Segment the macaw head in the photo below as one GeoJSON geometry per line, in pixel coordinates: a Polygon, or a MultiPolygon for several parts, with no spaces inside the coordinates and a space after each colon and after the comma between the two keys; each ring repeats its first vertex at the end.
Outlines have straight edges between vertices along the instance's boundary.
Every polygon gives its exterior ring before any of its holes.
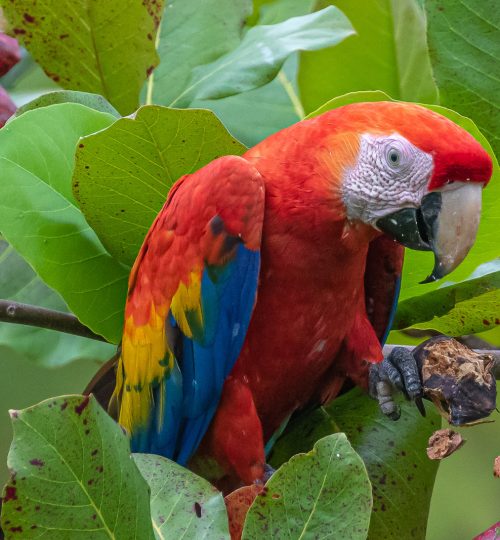
{"type": "Polygon", "coordinates": [[[341,189],[348,221],[358,220],[382,231],[409,248],[434,251],[435,268],[425,282],[436,280],[448,274],[460,264],[474,243],[480,219],[482,189],[488,182],[492,174],[492,160],[482,146],[467,132],[443,116],[415,104],[391,102],[351,104],[331,112],[338,136],[347,135],[347,141],[355,134],[354,159],[342,172],[341,189]]]}

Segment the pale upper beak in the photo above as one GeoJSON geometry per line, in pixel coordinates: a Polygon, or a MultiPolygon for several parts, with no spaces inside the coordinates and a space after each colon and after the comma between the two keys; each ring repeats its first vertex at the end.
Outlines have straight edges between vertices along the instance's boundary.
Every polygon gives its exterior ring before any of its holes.
{"type": "Polygon", "coordinates": [[[476,182],[455,182],[447,185],[443,188],[432,192],[423,197],[420,208],[405,208],[379,219],[376,224],[378,228],[405,246],[413,249],[434,251],[435,263],[432,273],[421,283],[435,281],[450,273],[462,262],[474,243],[479,225],[483,184],[476,182]]]}

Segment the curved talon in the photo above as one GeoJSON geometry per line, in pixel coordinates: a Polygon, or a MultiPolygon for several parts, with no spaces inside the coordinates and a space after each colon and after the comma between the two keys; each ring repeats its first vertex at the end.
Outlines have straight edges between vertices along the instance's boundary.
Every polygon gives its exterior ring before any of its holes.
{"type": "Polygon", "coordinates": [[[370,394],[378,400],[382,412],[391,419],[396,420],[400,418],[400,409],[393,399],[394,390],[395,388],[403,392],[407,398],[414,401],[421,415],[425,417],[425,409],[422,400],[422,385],[419,370],[416,361],[411,352],[406,349],[399,347],[395,347],[388,356],[380,364],[372,365],[370,369],[370,394]]]}

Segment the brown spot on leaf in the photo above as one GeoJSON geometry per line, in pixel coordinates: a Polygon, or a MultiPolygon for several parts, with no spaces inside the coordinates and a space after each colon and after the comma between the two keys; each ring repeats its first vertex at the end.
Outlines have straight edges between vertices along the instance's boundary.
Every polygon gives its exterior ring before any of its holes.
{"type": "Polygon", "coordinates": [[[31,15],[27,13],[24,13],[23,17],[25,21],[29,23],[33,23],[35,22],[35,18],[31,15]]]}
{"type": "Polygon", "coordinates": [[[17,500],[17,489],[16,487],[7,485],[5,489],[5,495],[3,499],[4,504],[10,500],[17,500]]]}
{"type": "Polygon", "coordinates": [[[44,464],[43,460],[37,459],[32,459],[31,461],[30,459],[30,464],[37,467],[43,467],[44,465],[44,464]]]}
{"type": "Polygon", "coordinates": [[[198,518],[201,518],[202,514],[202,510],[201,505],[197,502],[195,502],[194,505],[194,510],[198,518]]]}

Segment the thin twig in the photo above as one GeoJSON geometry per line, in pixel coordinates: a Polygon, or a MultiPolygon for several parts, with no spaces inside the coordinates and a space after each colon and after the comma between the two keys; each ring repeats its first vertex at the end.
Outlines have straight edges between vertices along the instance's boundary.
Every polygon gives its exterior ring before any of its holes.
{"type": "Polygon", "coordinates": [[[73,314],[61,312],[40,307],[6,300],[0,300],[0,322],[5,322],[40,327],[79,336],[100,341],[107,341],[101,336],[96,334],[83,324],[73,314]]]}

